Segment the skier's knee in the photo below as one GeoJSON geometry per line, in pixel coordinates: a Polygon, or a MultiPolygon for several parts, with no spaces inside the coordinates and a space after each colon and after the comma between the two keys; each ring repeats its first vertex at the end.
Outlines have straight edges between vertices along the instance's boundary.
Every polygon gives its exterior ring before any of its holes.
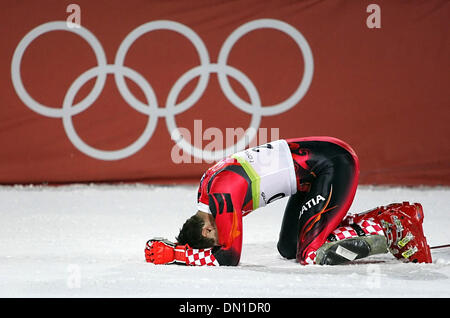
{"type": "Polygon", "coordinates": [[[296,258],[296,246],[293,248],[287,244],[284,243],[279,241],[277,245],[277,248],[281,256],[287,259],[292,259],[296,258]]]}

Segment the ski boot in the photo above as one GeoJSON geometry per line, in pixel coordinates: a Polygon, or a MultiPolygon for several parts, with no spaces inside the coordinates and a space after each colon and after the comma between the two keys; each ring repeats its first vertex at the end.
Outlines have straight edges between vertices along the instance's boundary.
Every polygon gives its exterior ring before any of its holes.
{"type": "Polygon", "coordinates": [[[430,249],[423,231],[422,225],[424,217],[423,209],[421,203],[414,203],[405,202],[401,203],[395,203],[380,207],[354,216],[353,221],[356,223],[363,219],[373,218],[376,222],[380,224],[385,234],[387,241],[387,246],[389,250],[396,258],[407,262],[422,263],[431,263],[432,259],[430,249]]]}

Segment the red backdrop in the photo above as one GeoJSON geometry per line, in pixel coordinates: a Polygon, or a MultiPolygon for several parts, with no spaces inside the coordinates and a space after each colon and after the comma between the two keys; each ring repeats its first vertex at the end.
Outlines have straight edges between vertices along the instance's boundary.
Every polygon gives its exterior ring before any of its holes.
{"type": "Polygon", "coordinates": [[[267,139],[322,135],[334,136],[350,143],[359,156],[361,171],[360,184],[450,185],[449,113],[450,101],[450,38],[449,34],[450,4],[446,1],[215,1],[208,0],[190,1],[77,1],[80,10],[66,12],[71,1],[28,1],[4,3],[0,15],[1,22],[0,81],[0,183],[49,183],[121,181],[164,182],[197,181],[212,161],[194,157],[177,147],[170,134],[171,119],[192,136],[194,146],[208,150],[220,143],[222,133],[225,146],[231,147],[236,141],[226,137],[227,130],[243,131],[251,126],[262,129],[252,143],[264,142],[264,131],[268,132],[267,139]],[[65,21],[72,19],[78,11],[82,28],[69,29],[65,21]],[[125,75],[126,92],[121,91],[115,82],[125,75]],[[367,19],[380,23],[380,28],[369,28],[367,19]],[[380,11],[366,10],[370,3],[376,3],[380,11]],[[229,79],[230,87],[219,81],[219,75],[229,79]],[[143,33],[133,38],[132,30],[143,33]]]}

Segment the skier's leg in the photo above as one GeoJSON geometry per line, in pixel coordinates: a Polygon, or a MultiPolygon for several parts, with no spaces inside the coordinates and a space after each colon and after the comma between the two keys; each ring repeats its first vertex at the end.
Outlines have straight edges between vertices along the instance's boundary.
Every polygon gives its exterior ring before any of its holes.
{"type": "Polygon", "coordinates": [[[371,219],[365,220],[349,225],[341,225],[330,234],[327,240],[315,253],[314,262],[321,265],[335,265],[344,264],[357,259],[364,258],[371,255],[388,252],[387,245],[387,240],[381,227],[378,223],[371,219]]]}
{"type": "Polygon", "coordinates": [[[354,157],[348,152],[343,152],[330,158],[328,162],[321,167],[320,171],[316,171],[317,179],[311,184],[311,188],[303,203],[298,224],[299,232],[296,258],[302,264],[314,263],[315,251],[325,243],[329,234],[336,229],[345,216],[353,200],[356,190],[358,174],[358,164],[354,157]]]}
{"type": "Polygon", "coordinates": [[[284,257],[288,259],[295,259],[297,250],[297,242],[299,233],[298,222],[302,204],[303,206],[306,195],[307,194],[302,192],[298,192],[290,197],[286,206],[283,218],[277,246],[279,253],[284,257]]]}

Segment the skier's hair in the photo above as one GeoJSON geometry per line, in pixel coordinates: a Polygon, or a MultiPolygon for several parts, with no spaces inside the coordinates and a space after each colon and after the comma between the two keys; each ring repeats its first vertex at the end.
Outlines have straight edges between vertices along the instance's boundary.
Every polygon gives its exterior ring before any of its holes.
{"type": "Polygon", "coordinates": [[[180,230],[179,234],[176,238],[177,243],[181,245],[188,244],[191,248],[200,249],[213,247],[215,245],[213,239],[204,237],[202,234],[202,229],[204,225],[204,222],[202,218],[196,214],[191,217],[187,219],[180,230]]]}

